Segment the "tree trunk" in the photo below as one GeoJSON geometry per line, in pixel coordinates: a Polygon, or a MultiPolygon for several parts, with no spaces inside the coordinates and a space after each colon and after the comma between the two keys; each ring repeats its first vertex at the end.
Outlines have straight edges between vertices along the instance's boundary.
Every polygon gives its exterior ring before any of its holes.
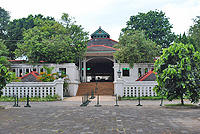
{"type": "Polygon", "coordinates": [[[183,93],[181,96],[181,104],[184,105],[183,97],[183,93]]]}

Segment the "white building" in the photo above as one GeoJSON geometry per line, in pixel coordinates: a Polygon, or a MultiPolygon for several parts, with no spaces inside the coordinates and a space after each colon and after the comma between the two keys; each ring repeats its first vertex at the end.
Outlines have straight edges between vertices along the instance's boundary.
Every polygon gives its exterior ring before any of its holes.
{"type": "Polygon", "coordinates": [[[83,59],[79,60],[79,64],[77,67],[74,63],[56,64],[50,64],[44,63],[38,64],[34,66],[29,64],[23,60],[12,60],[12,65],[11,65],[13,72],[15,72],[17,77],[21,77],[28,73],[32,71],[36,71],[39,73],[45,71],[42,66],[54,67],[53,73],[60,71],[66,72],[70,80],[68,81],[69,83],[68,91],[71,96],[81,95],[89,93],[94,89],[97,93],[95,94],[106,94],[108,95],[117,94],[121,96],[136,96],[140,95],[149,96],[155,96],[156,94],[152,89],[157,83],[154,81],[135,81],[140,77],[152,69],[154,65],[153,63],[139,63],[135,64],[133,68],[130,68],[128,64],[124,63],[118,64],[117,59],[116,61],[112,54],[118,50],[112,47],[119,42],[110,39],[109,34],[99,27],[99,29],[95,31],[92,35],[87,47],[88,48],[86,54],[83,59]],[[122,72],[119,77],[117,72],[122,72]],[[111,85],[106,83],[113,83],[114,86],[111,85]]]}

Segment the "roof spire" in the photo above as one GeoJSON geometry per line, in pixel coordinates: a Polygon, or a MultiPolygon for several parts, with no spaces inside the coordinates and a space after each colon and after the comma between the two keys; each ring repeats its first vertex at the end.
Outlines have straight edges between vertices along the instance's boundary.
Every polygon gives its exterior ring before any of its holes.
{"type": "Polygon", "coordinates": [[[101,26],[99,26],[99,29],[101,29],[101,26]]]}

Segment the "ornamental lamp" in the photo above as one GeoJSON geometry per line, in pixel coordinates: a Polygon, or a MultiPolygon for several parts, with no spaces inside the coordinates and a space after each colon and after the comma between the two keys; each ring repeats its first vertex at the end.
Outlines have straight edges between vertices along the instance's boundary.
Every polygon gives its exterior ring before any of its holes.
{"type": "Polygon", "coordinates": [[[119,79],[121,77],[121,73],[120,68],[117,72],[118,76],[119,79]]]}

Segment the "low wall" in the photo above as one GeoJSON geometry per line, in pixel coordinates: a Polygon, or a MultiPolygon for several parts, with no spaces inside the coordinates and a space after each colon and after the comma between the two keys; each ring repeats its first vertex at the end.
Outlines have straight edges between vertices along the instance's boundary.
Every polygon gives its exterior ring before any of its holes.
{"type": "Polygon", "coordinates": [[[28,97],[37,97],[35,96],[46,97],[48,95],[55,96],[53,95],[57,94],[62,97],[61,98],[63,101],[63,87],[64,81],[63,79],[59,79],[52,82],[12,82],[11,84],[7,84],[5,88],[1,91],[3,91],[3,96],[7,96],[12,97],[15,95],[16,95],[20,98],[25,97],[28,95],[30,96],[28,97]]]}
{"type": "Polygon", "coordinates": [[[114,83],[114,88],[115,94],[119,94],[118,95],[127,97],[128,96],[138,97],[139,95],[142,96],[157,96],[155,92],[156,91],[153,91],[154,86],[158,84],[157,83],[156,81],[138,81],[130,82],[126,82],[122,79],[117,79],[114,83]]]}

